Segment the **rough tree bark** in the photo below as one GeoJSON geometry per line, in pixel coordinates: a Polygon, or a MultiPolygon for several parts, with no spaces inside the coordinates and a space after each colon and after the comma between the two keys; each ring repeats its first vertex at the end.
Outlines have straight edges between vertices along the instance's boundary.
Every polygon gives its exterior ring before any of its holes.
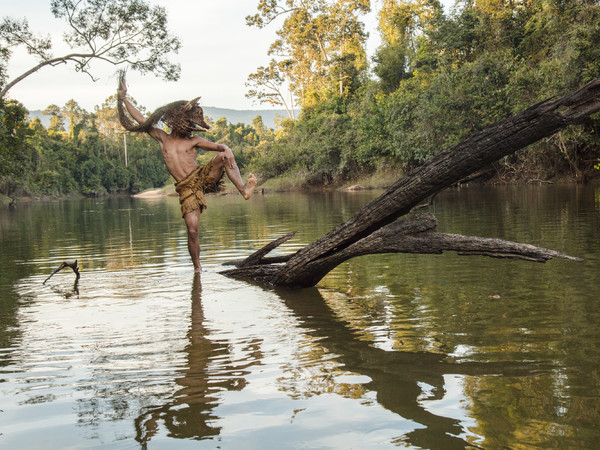
{"type": "MultiPolygon", "coordinates": [[[[285,264],[276,265],[263,259],[265,252],[263,248],[259,257],[252,255],[250,263],[246,260],[238,264],[238,268],[224,271],[225,275],[237,278],[253,279],[275,285],[297,288],[313,286],[334,267],[350,258],[366,254],[390,252],[439,253],[445,250],[454,250],[462,254],[475,254],[498,257],[524,259],[541,262],[557,257],[580,260],[551,250],[499,240],[435,233],[435,219],[430,215],[422,215],[394,223],[399,217],[407,214],[428,198],[493,162],[541,139],[550,136],[569,125],[579,123],[600,109],[600,79],[596,79],[570,94],[556,99],[548,99],[515,116],[496,123],[449,149],[437,155],[408,175],[398,180],[379,197],[369,203],[349,219],[318,240],[286,258],[285,264]]],[[[268,252],[276,246],[271,243],[268,252]]]]}

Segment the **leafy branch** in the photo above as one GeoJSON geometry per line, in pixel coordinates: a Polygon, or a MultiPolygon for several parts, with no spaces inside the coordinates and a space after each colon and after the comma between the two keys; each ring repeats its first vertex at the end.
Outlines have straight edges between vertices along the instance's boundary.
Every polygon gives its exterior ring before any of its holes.
{"type": "Polygon", "coordinates": [[[178,38],[170,34],[167,28],[167,16],[164,8],[157,6],[150,6],[143,0],[51,0],[51,12],[56,18],[65,20],[70,29],[63,37],[64,41],[73,51],[61,56],[52,56],[52,42],[50,36],[40,37],[33,34],[26,19],[20,21],[5,17],[0,25],[0,68],[6,65],[12,54],[12,49],[22,46],[39,60],[37,64],[4,85],[0,93],[0,99],[16,84],[45,67],[72,63],[76,71],[84,73],[95,81],[91,65],[94,60],[114,65],[127,65],[141,73],[153,73],[167,80],[178,80],[180,73],[180,66],[170,62],[169,54],[177,52],[180,47],[180,42],[178,38]]]}

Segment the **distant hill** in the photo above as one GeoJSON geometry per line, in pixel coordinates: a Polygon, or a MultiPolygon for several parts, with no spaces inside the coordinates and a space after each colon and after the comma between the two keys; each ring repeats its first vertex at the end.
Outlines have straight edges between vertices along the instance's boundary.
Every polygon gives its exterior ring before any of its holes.
{"type": "MultiPolygon", "coordinates": [[[[261,116],[265,125],[270,128],[275,128],[275,124],[276,118],[283,118],[287,117],[287,112],[284,110],[238,110],[214,107],[203,107],[204,112],[213,122],[223,117],[225,117],[229,123],[237,124],[238,123],[243,123],[246,125],[251,125],[252,121],[257,115],[261,116]]],[[[30,120],[37,116],[46,129],[50,124],[50,116],[44,115],[42,111],[37,110],[29,112],[30,120]]]]}
{"type": "Polygon", "coordinates": [[[287,110],[238,110],[213,107],[203,107],[204,113],[214,121],[224,117],[228,120],[229,123],[243,123],[250,126],[252,121],[257,115],[261,115],[264,125],[270,128],[275,128],[275,122],[276,118],[288,118],[287,110]]]}

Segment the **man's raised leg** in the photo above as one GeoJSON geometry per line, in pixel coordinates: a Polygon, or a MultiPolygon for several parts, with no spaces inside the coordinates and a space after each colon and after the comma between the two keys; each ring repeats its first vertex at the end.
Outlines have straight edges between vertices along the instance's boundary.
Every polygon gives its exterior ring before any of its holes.
{"type": "Polygon", "coordinates": [[[184,214],[184,220],[186,224],[188,236],[188,248],[194,267],[194,272],[200,273],[201,269],[199,258],[200,251],[199,240],[199,224],[200,210],[195,210],[184,214]]]}
{"type": "Polygon", "coordinates": [[[244,184],[235,159],[227,158],[222,154],[220,153],[212,159],[212,168],[210,174],[214,179],[220,179],[221,176],[224,170],[234,185],[246,200],[250,198],[254,192],[257,183],[257,179],[253,174],[249,174],[247,182],[244,184]]]}

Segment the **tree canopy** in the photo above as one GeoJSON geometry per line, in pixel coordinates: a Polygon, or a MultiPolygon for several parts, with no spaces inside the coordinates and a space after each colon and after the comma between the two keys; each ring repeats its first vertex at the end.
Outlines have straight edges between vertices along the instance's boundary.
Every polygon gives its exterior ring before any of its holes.
{"type": "Polygon", "coordinates": [[[359,20],[359,16],[370,10],[370,0],[299,0],[273,1],[260,0],[258,7],[258,13],[247,17],[247,24],[261,28],[267,26],[278,17],[284,17],[283,23],[277,32],[279,38],[270,46],[269,55],[273,57],[268,67],[259,67],[258,72],[249,76],[249,84],[259,88],[249,91],[249,96],[255,97],[261,102],[270,102],[275,97],[280,104],[287,105],[287,101],[278,91],[285,80],[293,100],[289,103],[299,103],[302,107],[315,104],[325,99],[333,92],[346,97],[358,87],[360,77],[366,73],[367,63],[364,45],[367,37],[363,23],[359,20]]]}
{"type": "Polygon", "coordinates": [[[153,73],[167,80],[177,80],[181,72],[178,64],[172,63],[169,56],[180,48],[179,39],[170,33],[167,26],[167,16],[163,7],[153,6],[143,0],[51,0],[50,4],[52,13],[55,17],[64,21],[68,26],[68,31],[62,38],[72,52],[57,56],[52,53],[53,43],[51,36],[36,35],[30,28],[27,19],[16,19],[4,17],[0,25],[0,98],[5,97],[7,93],[14,85],[43,68],[60,64],[72,64],[75,70],[87,74],[94,80],[93,69],[94,63],[106,63],[114,65],[126,65],[132,69],[144,73],[153,73]],[[37,64],[13,79],[8,81],[7,70],[11,55],[16,47],[22,47],[37,59],[37,64]]]}
{"type": "MultiPolygon", "coordinates": [[[[264,178],[302,174],[307,184],[340,183],[382,171],[407,172],[473,133],[502,118],[510,116],[539,101],[571,91],[600,75],[600,3],[596,0],[528,0],[517,2],[494,0],[459,0],[451,11],[445,11],[438,0],[383,0],[377,17],[382,43],[375,53],[371,67],[374,79],[364,69],[364,36],[359,32],[353,33],[352,49],[343,54],[351,57],[352,64],[344,66],[344,89],[340,91],[335,66],[326,62],[339,43],[336,32],[320,34],[318,24],[352,24],[369,6],[368,2],[339,1],[285,2],[259,1],[257,14],[248,19],[250,25],[263,27],[285,17],[279,33],[280,38],[271,49],[272,55],[284,55],[293,61],[288,83],[303,110],[297,121],[287,124],[279,139],[261,152],[252,167],[264,178]]],[[[600,155],[600,119],[596,113],[578,127],[570,127],[494,164],[487,173],[499,180],[544,181],[562,177],[583,181],[600,175],[597,168],[600,155]]]]}

